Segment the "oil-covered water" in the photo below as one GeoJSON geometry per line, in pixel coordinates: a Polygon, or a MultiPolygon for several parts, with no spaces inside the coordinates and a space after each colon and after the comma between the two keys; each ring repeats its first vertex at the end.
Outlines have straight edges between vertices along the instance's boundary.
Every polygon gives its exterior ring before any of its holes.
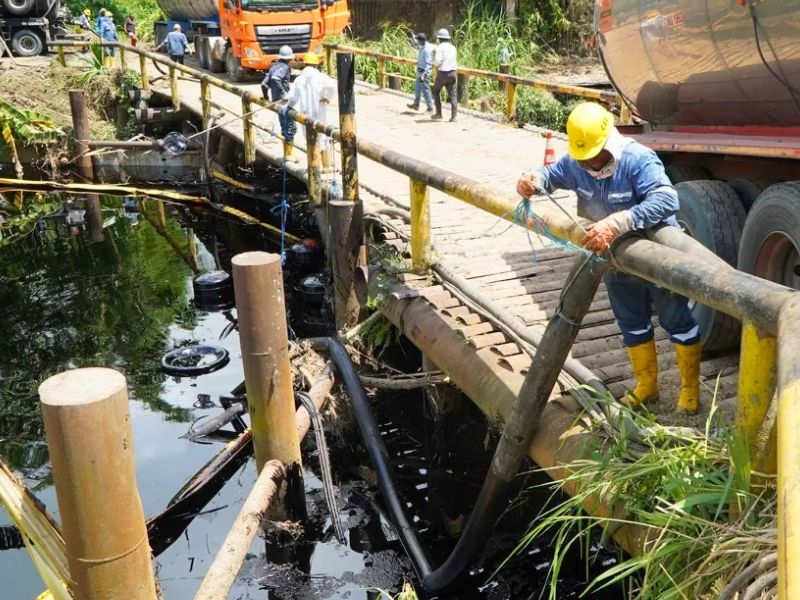
{"type": "MultiPolygon", "coordinates": [[[[35,388],[50,375],[69,368],[99,365],[121,370],[128,379],[138,485],[146,517],[158,514],[187,480],[222,448],[218,442],[198,444],[183,438],[193,421],[220,412],[220,398],[228,396],[243,378],[236,330],[220,339],[230,324],[230,314],[202,311],[193,303],[192,279],[197,272],[228,267],[231,255],[251,249],[278,249],[251,228],[242,228],[232,221],[172,207],[162,222],[156,201],[136,202],[105,198],[103,240],[82,231],[77,212],[70,221],[63,212],[22,228],[22,235],[0,242],[0,303],[5,325],[0,341],[0,457],[19,474],[57,519],[58,511],[35,388]],[[218,371],[192,379],[165,375],[159,367],[162,354],[176,347],[200,342],[221,346],[230,351],[231,363],[218,371]]],[[[308,521],[291,552],[281,552],[271,534],[255,541],[230,598],[378,598],[377,588],[395,592],[414,576],[372,484],[374,480],[356,428],[346,420],[346,407],[340,407],[344,422],[337,436],[329,435],[339,511],[348,534],[345,545],[336,540],[324,500],[312,436],[304,442],[308,521]]],[[[442,561],[455,543],[488,466],[496,435],[468,402],[457,420],[437,424],[427,413],[421,392],[375,396],[375,407],[399,486],[435,564],[442,561]]],[[[256,477],[251,459],[227,483],[154,562],[166,599],[192,598],[256,477]]],[[[551,553],[548,539],[535,544],[496,576],[491,574],[523,534],[526,522],[541,508],[541,494],[523,494],[505,515],[474,569],[445,598],[537,598],[546,585],[551,553]]],[[[24,549],[0,550],[0,578],[7,598],[35,598],[44,588],[24,549]]],[[[297,334],[324,333],[324,312],[293,297],[291,325],[297,334]]],[[[582,560],[577,556],[564,570],[557,597],[577,598],[587,580],[582,560]]],[[[419,357],[413,348],[404,346],[394,359],[395,367],[418,367],[419,357]]],[[[289,275],[287,290],[297,289],[297,273],[289,275]]],[[[614,558],[601,553],[592,569],[614,558]]],[[[8,516],[0,509],[0,527],[9,524],[8,516]]],[[[621,598],[616,591],[595,598],[621,598]]],[[[54,206],[66,198],[51,197],[54,206]]]]}

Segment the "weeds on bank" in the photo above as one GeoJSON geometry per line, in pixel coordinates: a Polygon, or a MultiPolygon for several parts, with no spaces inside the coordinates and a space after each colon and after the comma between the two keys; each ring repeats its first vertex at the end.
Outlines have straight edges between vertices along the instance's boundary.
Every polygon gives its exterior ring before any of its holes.
{"type": "MultiPolygon", "coordinates": [[[[458,49],[458,61],[460,65],[488,71],[498,72],[502,54],[507,54],[511,74],[523,75],[546,56],[532,35],[518,33],[500,13],[484,8],[479,2],[473,1],[466,7],[463,23],[452,32],[453,42],[458,49]]],[[[562,131],[573,102],[562,102],[549,92],[519,85],[517,92],[516,121],[562,131]]],[[[330,39],[336,43],[366,48],[394,56],[417,57],[417,50],[412,44],[413,31],[404,25],[385,27],[380,39],[373,42],[363,42],[345,34],[330,39]]],[[[505,109],[505,93],[499,89],[498,83],[487,79],[472,77],[468,83],[469,104],[486,112],[502,113],[505,109]]],[[[377,84],[379,75],[378,60],[356,55],[356,70],[368,83],[377,84]]],[[[402,89],[409,93],[413,92],[413,82],[417,68],[413,65],[386,63],[386,72],[403,76],[402,89]]],[[[432,42],[434,32],[428,32],[432,42]]]]}
{"type": "Polygon", "coordinates": [[[413,586],[409,583],[404,583],[402,590],[397,595],[393,595],[382,589],[378,588],[374,588],[370,591],[376,591],[379,595],[375,600],[418,600],[418,596],[413,586]]]}
{"type": "MultiPolygon", "coordinates": [[[[631,598],[649,600],[732,598],[735,590],[725,589],[734,576],[752,563],[776,550],[776,507],[773,486],[762,485],[751,488],[750,461],[746,445],[724,425],[717,422],[713,408],[704,432],[661,427],[644,441],[644,452],[622,439],[608,439],[601,446],[587,449],[587,458],[565,466],[566,475],[557,482],[558,489],[575,495],[560,504],[547,507],[537,518],[512,555],[517,556],[531,543],[545,534],[553,536],[555,553],[550,573],[549,598],[556,598],[559,573],[569,551],[582,547],[588,551],[591,538],[607,538],[619,528],[634,525],[647,534],[639,542],[643,551],[639,556],[627,558],[598,576],[586,592],[621,583],[629,585],[631,598]],[[583,513],[584,509],[604,516],[593,516],[583,513]]],[[[749,580],[733,584],[743,591],[749,585],[754,599],[774,585],[773,574],[768,568],[754,584],[749,580]]],[[[632,411],[630,417],[645,430],[650,424],[646,418],[632,411]]]]}

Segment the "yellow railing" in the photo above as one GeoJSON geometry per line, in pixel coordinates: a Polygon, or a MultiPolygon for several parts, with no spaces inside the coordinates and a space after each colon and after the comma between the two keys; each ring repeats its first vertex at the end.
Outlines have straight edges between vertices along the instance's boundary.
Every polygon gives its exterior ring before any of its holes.
{"type": "MultiPolygon", "coordinates": [[[[613,107],[620,107],[620,122],[627,123],[631,120],[627,106],[616,92],[600,90],[578,86],[550,82],[543,80],[517,76],[507,73],[487,71],[462,66],[457,69],[459,78],[475,77],[498,82],[506,94],[506,104],[505,119],[513,122],[516,112],[516,92],[518,86],[534,88],[560,94],[598,101],[613,107]]],[[[387,72],[387,64],[399,64],[416,66],[417,60],[413,58],[387,54],[372,50],[330,43],[325,43],[326,65],[329,75],[333,72],[332,56],[334,52],[343,52],[375,59],[378,65],[377,84],[379,88],[385,88],[390,77],[395,77],[401,80],[415,81],[413,77],[408,77],[398,73],[387,72]]]]}
{"type": "MultiPolygon", "coordinates": [[[[754,470],[773,472],[777,468],[778,486],[779,598],[785,600],[800,598],[800,570],[794,567],[800,556],[800,435],[800,325],[800,295],[794,290],[740,271],[704,253],[709,252],[697,244],[689,252],[670,246],[668,239],[633,238],[619,241],[609,258],[617,268],[733,316],[743,322],[737,416],[735,426],[749,442],[754,470]],[[765,418],[776,390],[778,394],[777,431],[764,432],[765,418]]],[[[359,138],[354,145],[358,153],[408,177],[410,186],[411,242],[412,263],[415,269],[425,271],[432,261],[430,225],[429,187],[511,222],[520,198],[359,138]]],[[[143,87],[149,86],[145,57],[168,66],[171,84],[176,80],[176,71],[200,80],[203,124],[208,125],[211,103],[208,87],[215,86],[242,98],[245,156],[255,158],[255,143],[248,133],[253,128],[251,109],[252,104],[276,111],[273,104],[231,84],[143,49],[128,47],[126,51],[138,53],[143,87]]],[[[527,223],[532,228],[547,228],[554,236],[578,244],[584,230],[559,210],[539,204],[536,212],[537,224],[527,223]]],[[[343,137],[337,128],[314,121],[291,110],[289,116],[305,126],[307,133],[307,176],[310,192],[321,188],[314,156],[316,133],[322,133],[340,141],[343,137]]],[[[174,106],[181,104],[177,85],[169,86],[174,106]]],[[[77,46],[81,44],[63,42],[50,45],[77,46]]]]}

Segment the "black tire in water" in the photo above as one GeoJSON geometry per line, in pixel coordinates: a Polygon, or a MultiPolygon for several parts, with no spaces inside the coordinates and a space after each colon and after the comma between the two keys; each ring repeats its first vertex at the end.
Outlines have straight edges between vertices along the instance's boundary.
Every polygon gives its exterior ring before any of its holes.
{"type": "Polygon", "coordinates": [[[240,83],[244,81],[245,77],[245,72],[240,63],[240,60],[234,54],[232,48],[228,47],[225,56],[225,65],[227,74],[231,81],[235,83],[240,83]]]}
{"type": "Polygon", "coordinates": [[[709,174],[704,168],[696,166],[690,166],[670,165],[665,167],[665,172],[673,185],[689,181],[704,180],[709,180],[709,174]]]}
{"type": "Polygon", "coordinates": [[[12,49],[15,54],[21,57],[28,57],[37,56],[43,53],[44,49],[44,42],[38,33],[32,30],[27,29],[17,30],[12,37],[11,44],[12,49]]]}
{"type": "Polygon", "coordinates": [[[761,194],[772,184],[768,181],[764,180],[738,179],[731,179],[726,182],[732,187],[739,197],[746,211],[749,212],[752,207],[761,194]]]}
{"type": "MultiPolygon", "coordinates": [[[[687,234],[704,245],[732,266],[736,264],[738,247],[746,216],[744,209],[739,198],[733,189],[725,182],[705,180],[684,182],[676,185],[680,201],[680,208],[677,219],[687,234]]],[[[740,337],[740,322],[734,318],[690,299],[690,305],[701,330],[701,340],[707,350],[725,350],[736,346],[740,337]]]]}
{"type": "Polygon", "coordinates": [[[786,182],[773,185],[763,192],[747,217],[742,235],[738,258],[738,269],[795,289],[800,289],[800,182],[786,182]]]}
{"type": "Polygon", "coordinates": [[[18,16],[26,15],[33,9],[36,3],[36,0],[2,0],[3,6],[8,13],[18,16]]]}

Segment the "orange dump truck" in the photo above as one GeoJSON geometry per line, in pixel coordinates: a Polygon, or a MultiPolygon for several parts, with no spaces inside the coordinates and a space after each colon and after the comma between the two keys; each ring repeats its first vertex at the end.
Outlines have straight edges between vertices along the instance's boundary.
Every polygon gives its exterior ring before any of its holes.
{"type": "Polygon", "coordinates": [[[180,24],[190,41],[194,42],[196,55],[201,67],[214,72],[226,72],[233,81],[242,81],[249,72],[266,70],[275,61],[280,47],[289,44],[300,62],[307,52],[322,52],[322,41],[325,36],[340,33],[349,25],[350,17],[347,0],[157,0],[167,19],[155,23],[155,43],[160,43],[175,24],[180,24]]]}
{"type": "MultiPolygon", "coordinates": [[[[659,153],[682,201],[679,221],[689,233],[737,268],[800,290],[800,42],[800,0],[597,0],[595,4],[595,36],[599,53],[612,84],[642,124],[626,132],[659,153]]],[[[736,345],[740,325],[733,319],[697,305],[695,312],[704,330],[709,349],[736,345]]]]}

